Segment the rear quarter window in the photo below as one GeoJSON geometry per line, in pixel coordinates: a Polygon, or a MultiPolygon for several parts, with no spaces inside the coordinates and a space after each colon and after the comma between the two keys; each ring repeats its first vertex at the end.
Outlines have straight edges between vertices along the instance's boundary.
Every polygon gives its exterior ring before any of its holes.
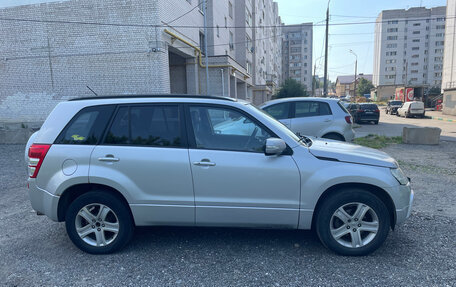
{"type": "Polygon", "coordinates": [[[96,106],[84,108],[76,114],[56,139],[55,144],[77,144],[86,145],[97,144],[101,138],[104,130],[114,110],[115,106],[111,105],[107,105],[103,106],[96,106]]]}

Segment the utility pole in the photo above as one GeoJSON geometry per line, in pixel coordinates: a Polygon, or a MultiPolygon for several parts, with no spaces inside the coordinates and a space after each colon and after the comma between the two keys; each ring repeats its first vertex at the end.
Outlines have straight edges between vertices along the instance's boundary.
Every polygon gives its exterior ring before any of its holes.
{"type": "Polygon", "coordinates": [[[205,64],[206,74],[206,94],[209,95],[210,95],[209,82],[209,69],[208,64],[209,66],[208,59],[208,55],[207,40],[208,36],[207,29],[207,1],[203,1],[204,21],[204,32],[205,58],[206,66],[205,64]]]}
{"type": "Polygon", "coordinates": [[[315,80],[316,74],[316,62],[314,65],[314,71],[312,81],[312,96],[315,97],[315,92],[316,78],[315,80]]]}
{"type": "Polygon", "coordinates": [[[353,52],[354,51],[350,49],[349,52],[355,56],[355,66],[354,83],[354,94],[355,102],[357,102],[356,92],[357,80],[357,54],[353,52]]]}
{"type": "Polygon", "coordinates": [[[328,4],[326,16],[326,24],[325,43],[325,57],[324,76],[324,89],[323,96],[326,97],[328,96],[328,90],[327,92],[328,84],[327,80],[328,76],[327,72],[328,68],[328,42],[329,22],[329,6],[330,0],[328,2],[328,4]]]}

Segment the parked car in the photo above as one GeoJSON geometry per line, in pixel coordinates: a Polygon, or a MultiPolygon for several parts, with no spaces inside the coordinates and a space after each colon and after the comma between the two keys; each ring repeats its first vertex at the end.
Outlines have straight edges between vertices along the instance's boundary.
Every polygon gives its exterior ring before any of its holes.
{"type": "MultiPolygon", "coordinates": [[[[114,252],[124,246],[132,236],[135,226],[165,225],[308,229],[314,227],[323,244],[335,252],[346,255],[363,255],[374,251],[384,242],[390,229],[409,218],[414,194],[409,181],[393,158],[380,151],[351,144],[296,135],[279,122],[247,102],[218,97],[165,95],[146,97],[132,96],[84,98],[59,103],[47,118],[42,127],[28,142],[29,195],[33,209],[55,221],[65,221],[68,236],[77,247],[86,252],[100,254],[114,252]]],[[[51,239],[43,237],[43,244],[48,244],[51,239]]]]}
{"type": "Polygon", "coordinates": [[[356,114],[359,109],[359,104],[357,103],[349,103],[347,107],[346,107],[349,112],[352,116],[352,117],[355,122],[355,118],[356,114]]]}
{"type": "Polygon", "coordinates": [[[378,106],[376,104],[368,103],[361,103],[357,105],[358,109],[355,111],[353,111],[354,115],[354,122],[358,123],[367,122],[374,122],[374,124],[378,124],[379,123],[380,113],[378,106]]]}
{"type": "Polygon", "coordinates": [[[387,104],[385,112],[387,113],[385,114],[392,114],[390,115],[397,114],[397,109],[401,107],[403,103],[402,101],[398,100],[389,100],[387,104]]]}
{"type": "Polygon", "coordinates": [[[419,117],[423,118],[425,115],[424,103],[419,101],[415,101],[411,102],[405,102],[397,111],[397,116],[403,116],[407,118],[410,117],[419,117]]]}
{"type": "Polygon", "coordinates": [[[296,133],[299,133],[303,135],[319,137],[342,141],[352,141],[354,138],[354,132],[352,126],[352,119],[349,113],[345,108],[342,102],[336,99],[324,98],[302,97],[287,98],[268,101],[259,107],[296,133]]]}

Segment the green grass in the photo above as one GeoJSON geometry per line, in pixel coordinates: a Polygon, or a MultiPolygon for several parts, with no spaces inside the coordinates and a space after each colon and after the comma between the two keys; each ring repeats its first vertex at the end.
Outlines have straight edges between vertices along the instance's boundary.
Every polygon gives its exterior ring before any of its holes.
{"type": "Polygon", "coordinates": [[[382,136],[371,134],[368,135],[368,136],[354,139],[354,143],[356,144],[368,147],[378,149],[383,148],[391,144],[398,144],[402,143],[402,138],[401,136],[393,137],[382,136]]]}

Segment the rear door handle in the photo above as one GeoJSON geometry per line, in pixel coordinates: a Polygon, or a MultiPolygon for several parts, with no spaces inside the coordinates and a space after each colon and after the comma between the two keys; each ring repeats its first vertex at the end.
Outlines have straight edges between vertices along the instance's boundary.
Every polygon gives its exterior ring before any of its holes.
{"type": "Polygon", "coordinates": [[[117,158],[116,158],[112,155],[105,155],[107,156],[98,158],[99,161],[106,162],[117,162],[121,159],[117,158]]]}
{"type": "Polygon", "coordinates": [[[201,166],[216,166],[216,163],[212,162],[201,161],[199,162],[193,162],[194,165],[201,166]]]}

